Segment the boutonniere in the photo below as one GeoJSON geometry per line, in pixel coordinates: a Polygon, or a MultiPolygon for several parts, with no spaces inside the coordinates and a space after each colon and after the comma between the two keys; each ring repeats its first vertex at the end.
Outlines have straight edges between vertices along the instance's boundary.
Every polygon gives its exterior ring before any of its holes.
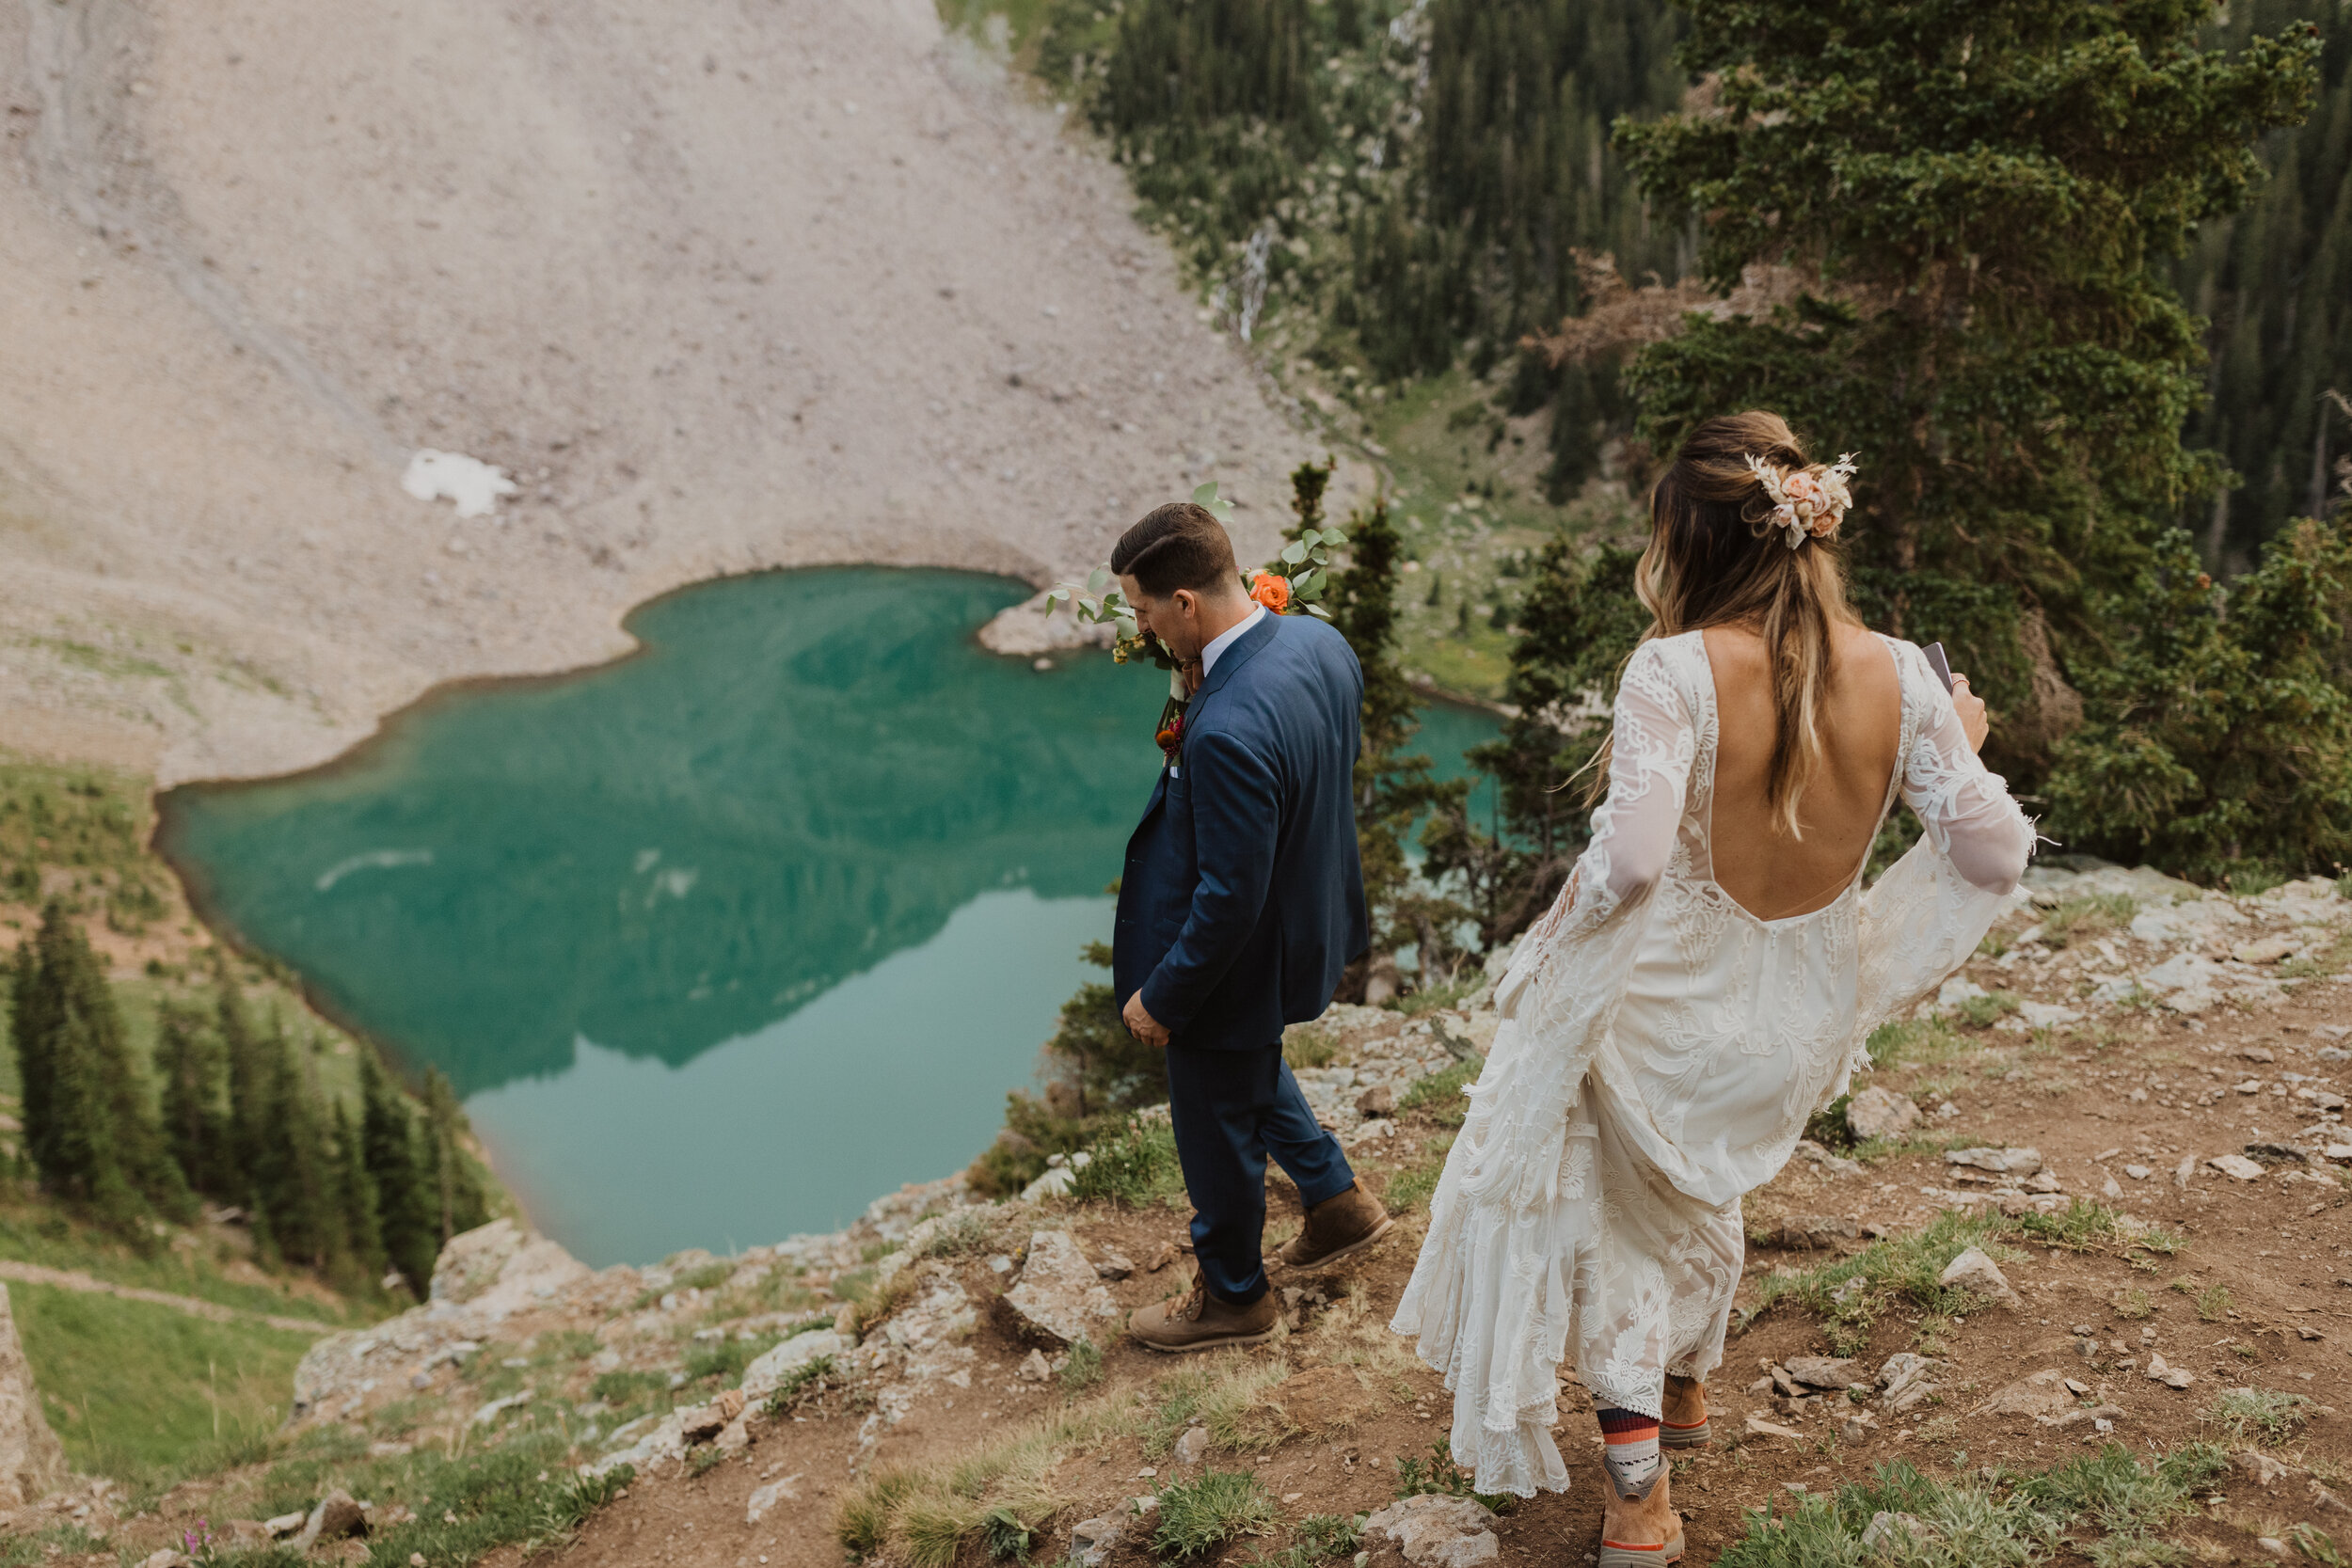
{"type": "Polygon", "coordinates": [[[1181,756],[1186,703],[1171,695],[1166,705],[1155,731],[1155,740],[1162,751],[1166,763],[1171,767],[1177,765],[1181,756]]]}

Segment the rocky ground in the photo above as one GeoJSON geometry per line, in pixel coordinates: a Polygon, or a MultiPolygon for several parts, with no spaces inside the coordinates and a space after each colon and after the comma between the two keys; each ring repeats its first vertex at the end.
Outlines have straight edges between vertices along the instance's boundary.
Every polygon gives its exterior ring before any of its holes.
{"type": "MultiPolygon", "coordinates": [[[[1842,1487],[1900,1462],[1936,1484],[1909,1494],[1846,1494],[1844,1532],[1894,1555],[1945,1539],[1958,1560],[2319,1560],[2352,1535],[2345,1376],[2352,1285],[2343,1111],[2351,1031],[2352,905],[2320,880],[2233,899],[2139,872],[2044,870],[1962,977],[1876,1040],[1881,1065],[1747,1208],[1752,1251],[1727,1360],[1708,1388],[1718,1441],[1676,1471],[1692,1561],[1709,1561],[1755,1528],[1756,1510],[1820,1521],[1842,1487]],[[2062,1504],[2105,1452],[2103,1504],[2062,1504]],[[1988,1519],[2030,1540],[2023,1557],[1983,1546],[1988,1519]]],[[[619,1493],[532,1550],[574,1564],[838,1564],[848,1541],[896,1563],[1030,1559],[1140,1565],[1217,1472],[1252,1478],[1254,1524],[1200,1561],[1280,1554],[1286,1568],[1359,1550],[1429,1568],[1497,1560],[1583,1561],[1598,1528],[1587,1402],[1567,1379],[1562,1436],[1578,1485],[1490,1517],[1431,1456],[1448,1411],[1443,1390],[1385,1327],[1417,1246],[1428,1190],[1494,1018],[1476,994],[1422,1016],[1343,1007],[1291,1041],[1311,1099],[1408,1223],[1365,1259],[1327,1273],[1279,1277],[1287,1320],[1271,1345],[1170,1363],[1121,1340],[1121,1315],[1180,1289],[1187,1274],[1182,1196],[1116,1203],[1064,1168],[1013,1203],[972,1204],[955,1179],[891,1196],[845,1233],[598,1274],[504,1222],[453,1243],[425,1307],[321,1344],[302,1368],[294,1444],[345,1456],[310,1468],[276,1528],[293,1536],[319,1516],[324,1552],[345,1525],[392,1544],[417,1498],[401,1496],[404,1457],[531,1443],[619,1493]]],[[[260,1466],[144,1498],[130,1519],[103,1489],[71,1491],[10,1522],[23,1530],[78,1510],[118,1556],[162,1549],[197,1515],[259,1541],[270,1523],[239,1508],[272,1492],[260,1466]]],[[[1295,1229],[1295,1195],[1274,1178],[1270,1242],[1295,1229]]],[[[1864,1560],[1848,1556],[1746,1555],[1745,1561],[1864,1560]]]]}
{"type": "Polygon", "coordinates": [[[971,40],[945,33],[930,1],[590,0],[559,6],[290,0],[193,9],[137,0],[69,0],[0,11],[0,736],[12,749],[184,778],[268,773],[329,759],[437,681],[569,668],[625,651],[624,612],[675,585],[764,566],[848,562],[962,566],[1043,578],[1100,562],[1120,527],[1211,476],[1239,499],[1244,550],[1263,556],[1283,515],[1286,469],[1320,451],[1232,340],[1202,320],[1114,166],[971,40]],[[403,492],[410,460],[428,448],[496,464],[516,492],[483,517],[403,492]]]}

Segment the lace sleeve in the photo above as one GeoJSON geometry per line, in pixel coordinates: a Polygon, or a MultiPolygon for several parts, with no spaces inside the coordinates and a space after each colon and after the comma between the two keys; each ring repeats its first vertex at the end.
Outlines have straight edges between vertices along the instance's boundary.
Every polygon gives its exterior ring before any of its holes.
{"type": "Polygon", "coordinates": [[[1921,820],[1929,840],[1968,883],[1990,892],[2008,895],[2023,874],[2034,843],[2034,828],[2007,791],[2005,780],[1988,770],[1968,741],[1951,698],[1939,680],[1929,679],[1921,694],[1928,706],[1905,761],[1900,795],[1921,820]]]}
{"type": "MultiPolygon", "coordinates": [[[[1879,1023],[1909,1008],[1963,965],[2010,901],[2035,842],[2032,824],[1968,745],[1951,700],[1915,648],[1896,644],[1913,740],[1904,758],[1899,792],[1925,826],[1925,834],[1863,896],[1859,919],[1856,1027],[1848,1060],[1849,1072],[1868,1070],[1867,1037],[1879,1023]]],[[[1825,1099],[1845,1091],[1848,1077],[1841,1073],[1825,1099]]]]}

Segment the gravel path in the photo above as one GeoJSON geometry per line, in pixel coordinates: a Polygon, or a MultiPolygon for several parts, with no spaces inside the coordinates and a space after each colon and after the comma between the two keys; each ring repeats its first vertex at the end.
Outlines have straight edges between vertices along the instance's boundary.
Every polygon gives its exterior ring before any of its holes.
{"type": "Polygon", "coordinates": [[[80,1271],[56,1269],[20,1261],[0,1259],[0,1281],[44,1285],[73,1291],[106,1294],[121,1299],[166,1307],[194,1316],[223,1323],[245,1322],[261,1323],[270,1327],[317,1336],[337,1332],[335,1326],[311,1320],[246,1310],[185,1295],[108,1282],[80,1271]]]}

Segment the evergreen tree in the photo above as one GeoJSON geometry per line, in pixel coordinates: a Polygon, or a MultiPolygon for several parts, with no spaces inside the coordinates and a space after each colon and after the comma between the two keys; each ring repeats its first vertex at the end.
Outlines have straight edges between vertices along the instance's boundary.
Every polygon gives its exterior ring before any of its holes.
{"type": "MultiPolygon", "coordinates": [[[[1404,838],[1416,817],[1438,800],[1428,755],[1408,750],[1420,727],[1418,695],[1406,678],[1397,656],[1397,597],[1404,548],[1383,496],[1351,514],[1346,528],[1347,567],[1335,575],[1323,605],[1358,657],[1365,686],[1360,716],[1361,746],[1354,775],[1359,846],[1375,955],[1415,939],[1413,923],[1400,914],[1416,891],[1404,838]]],[[[1364,975],[1351,970],[1341,995],[1361,997],[1364,975]]]]}
{"type": "Polygon", "coordinates": [[[2211,40],[2233,51],[2299,22],[2317,27],[2322,39],[2318,90],[2312,113],[2299,127],[2271,131],[2262,148],[2272,175],[2241,213],[2208,223],[2175,271],[2180,293],[2208,321],[2209,398],[2188,423],[2187,439],[2219,450],[2242,482],[2242,488],[2218,490],[2187,516],[2210,571],[2246,570],[2261,543],[2291,517],[2323,513],[2333,458],[2352,449],[2352,423],[2323,400],[2327,388],[2352,389],[2352,9],[2335,0],[2240,0],[2212,28],[2211,40]]]}
{"type": "Polygon", "coordinates": [[[130,1225],[156,1207],[176,1216],[188,1212],[187,1185],[167,1149],[141,1076],[134,1069],[122,1021],[107,978],[79,925],[59,903],[52,902],[18,961],[16,1035],[26,1113],[26,1144],[45,1188],[84,1204],[113,1224],[130,1225]]]}
{"type": "Polygon", "coordinates": [[[2327,522],[2301,519],[2272,538],[2256,570],[2224,590],[2200,570],[2187,538],[2180,535],[2141,583],[2113,598],[2118,657],[2098,669],[2088,686],[2091,721],[2064,742],[2051,789],[2054,818],[2080,847],[2132,862],[2153,861],[2214,881],[2315,868],[2340,870],[2352,860],[2352,500],[2327,522]]]}
{"type": "Polygon", "coordinates": [[[1690,318],[1681,335],[1641,351],[1628,372],[1650,451],[1668,454],[1701,419],[1742,406],[1773,406],[1813,440],[1860,451],[1864,465],[1845,538],[1858,600],[1872,622],[1901,636],[1944,641],[1998,714],[1992,760],[2031,789],[2076,712],[2076,684],[2110,659],[2112,599],[2172,559],[2173,518],[2221,481],[2219,463],[2182,446],[2183,422],[2201,396],[2199,336],[2160,269],[2204,220],[2231,210],[2261,174],[2253,139],[2302,118],[2319,46],[2308,28],[2249,40],[2233,55],[2197,47],[2205,5],[2171,0],[2124,7],[2061,7],[1995,0],[1696,0],[1682,61],[1717,84],[1712,105],[1617,132],[1645,191],[1661,209],[1706,215],[1703,270],[1721,288],[1756,263],[1788,263],[1820,285],[1771,320],[1690,318]]]}
{"type": "Polygon", "coordinates": [[[405,1100],[372,1049],[360,1046],[361,1118],[358,1132],[360,1162],[373,1193],[382,1248],[392,1268],[400,1272],[420,1300],[426,1297],[441,1241],[436,1195],[427,1181],[414,1122],[405,1100]]]}
{"type": "Polygon", "coordinates": [[[226,957],[221,958],[215,1010],[227,1083],[229,1108],[227,1151],[218,1196],[245,1207],[251,1217],[258,1248],[272,1256],[269,1220],[259,1186],[260,1174],[273,1161],[271,1114],[272,1075],[267,1044],[254,1026],[226,957]]]}
{"type": "Polygon", "coordinates": [[[487,1222],[487,1200],[461,1142],[470,1130],[451,1083],[437,1067],[427,1068],[424,1100],[425,1185],[431,1199],[437,1227],[436,1250],[454,1236],[487,1222]]]}
{"type": "Polygon", "coordinates": [[[230,1118],[224,1105],[226,1061],[219,1041],[203,1013],[182,1003],[166,1000],[159,1011],[155,1069],[161,1084],[162,1128],[168,1150],[193,1189],[207,1196],[243,1201],[231,1155],[230,1118]]]}
{"type": "Polygon", "coordinates": [[[342,1254],[356,1283],[371,1286],[384,1274],[387,1262],[378,1215],[378,1204],[374,1184],[366,1168],[362,1138],[339,1098],[332,1105],[331,1121],[335,1201],[342,1241],[342,1254]]]}

